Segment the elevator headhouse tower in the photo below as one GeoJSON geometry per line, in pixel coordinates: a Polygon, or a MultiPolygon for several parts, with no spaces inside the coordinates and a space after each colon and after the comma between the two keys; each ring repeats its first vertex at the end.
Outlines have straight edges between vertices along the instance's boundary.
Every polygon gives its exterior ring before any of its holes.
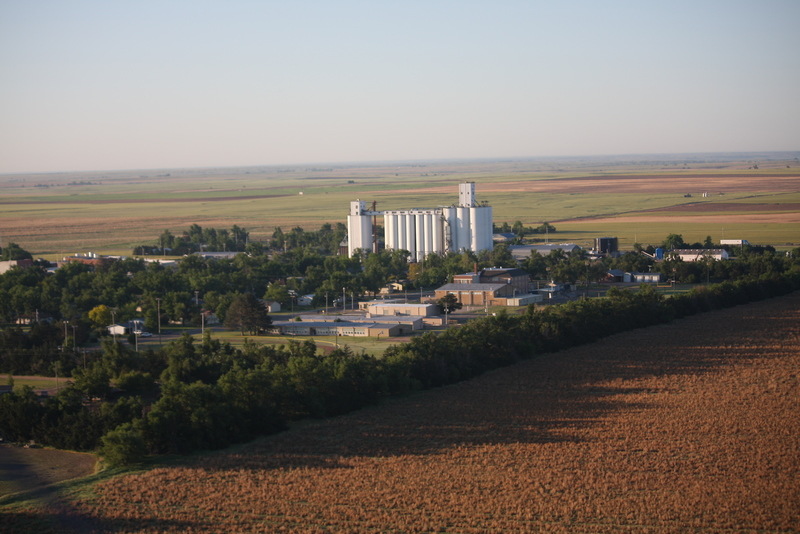
{"type": "Polygon", "coordinates": [[[374,246],[373,227],[373,217],[380,216],[384,217],[385,243],[387,249],[396,249],[407,250],[411,253],[411,261],[419,261],[431,253],[443,253],[451,251],[469,250],[476,252],[483,250],[491,250],[493,245],[492,239],[493,227],[492,208],[485,203],[478,204],[475,195],[475,182],[459,183],[458,203],[450,206],[427,209],[415,209],[382,211],[368,210],[366,201],[357,200],[350,203],[350,212],[348,216],[348,252],[351,257],[357,249],[372,251],[374,246]]]}

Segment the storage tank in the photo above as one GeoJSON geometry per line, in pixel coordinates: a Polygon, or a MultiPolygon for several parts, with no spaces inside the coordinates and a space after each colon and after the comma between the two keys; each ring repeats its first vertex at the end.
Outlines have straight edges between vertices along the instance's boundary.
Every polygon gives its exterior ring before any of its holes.
{"type": "Polygon", "coordinates": [[[461,206],[456,208],[457,216],[457,247],[455,251],[466,249],[471,249],[470,215],[470,208],[461,206]]]}
{"type": "Polygon", "coordinates": [[[419,261],[423,259],[424,241],[424,215],[418,211],[414,212],[416,230],[415,234],[415,247],[412,253],[415,260],[419,261]]]}
{"type": "Polygon", "coordinates": [[[441,213],[436,210],[433,215],[433,252],[437,253],[441,253],[445,252],[444,243],[444,219],[441,213]]]}
{"type": "Polygon", "coordinates": [[[407,249],[406,236],[406,220],[405,216],[402,212],[398,212],[396,216],[397,220],[397,249],[407,249]]]}
{"type": "Polygon", "coordinates": [[[406,238],[406,248],[411,254],[411,259],[412,261],[416,260],[415,249],[416,251],[416,219],[414,215],[408,212],[407,211],[404,215],[406,222],[405,226],[406,238]]]}
{"type": "Polygon", "coordinates": [[[455,207],[448,207],[443,208],[444,228],[444,245],[445,251],[455,251],[459,249],[457,239],[458,237],[456,209],[455,207]]]}
{"type": "Polygon", "coordinates": [[[475,207],[470,208],[472,241],[471,242],[471,250],[475,252],[482,250],[491,250],[493,246],[492,238],[491,223],[492,218],[491,207],[475,207]]]}
{"type": "Polygon", "coordinates": [[[372,217],[365,215],[348,215],[348,253],[352,257],[356,249],[361,249],[367,251],[372,251],[373,238],[372,231],[372,217]]]}
{"type": "Polygon", "coordinates": [[[388,211],[384,216],[384,228],[386,247],[388,249],[393,249],[397,248],[397,229],[396,222],[397,216],[388,211]]]}

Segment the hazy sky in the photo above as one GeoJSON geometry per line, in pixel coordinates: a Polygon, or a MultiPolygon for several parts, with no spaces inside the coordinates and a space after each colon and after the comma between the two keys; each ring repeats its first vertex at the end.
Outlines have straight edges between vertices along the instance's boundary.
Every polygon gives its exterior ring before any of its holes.
{"type": "Polygon", "coordinates": [[[0,172],[255,165],[355,161],[800,149],[800,0],[466,1],[338,1],[0,0],[0,172]]]}

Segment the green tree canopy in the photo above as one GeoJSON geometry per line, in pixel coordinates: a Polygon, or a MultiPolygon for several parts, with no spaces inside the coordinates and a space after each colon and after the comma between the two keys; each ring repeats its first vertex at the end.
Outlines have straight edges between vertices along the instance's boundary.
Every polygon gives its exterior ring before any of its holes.
{"type": "Polygon", "coordinates": [[[237,329],[241,331],[243,336],[246,332],[252,335],[258,334],[271,324],[271,320],[267,314],[265,307],[256,298],[252,293],[246,293],[235,296],[227,311],[225,319],[225,326],[231,329],[237,329]]]}
{"type": "Polygon", "coordinates": [[[10,242],[4,248],[0,249],[0,261],[32,259],[32,255],[27,251],[23,249],[16,243],[10,242]]]}

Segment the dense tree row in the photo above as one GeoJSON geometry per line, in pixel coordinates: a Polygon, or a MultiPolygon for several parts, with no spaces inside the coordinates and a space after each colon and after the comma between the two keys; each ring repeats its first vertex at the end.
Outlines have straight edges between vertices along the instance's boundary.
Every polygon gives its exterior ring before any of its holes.
{"type": "MultiPolygon", "coordinates": [[[[316,305],[323,305],[342,295],[374,293],[391,280],[410,280],[415,287],[433,288],[450,281],[453,275],[487,267],[513,267],[518,265],[505,245],[498,245],[492,251],[431,254],[421,262],[409,264],[407,252],[395,250],[354,256],[325,255],[319,251],[322,242],[330,245],[340,238],[340,229],[327,225],[315,233],[295,229],[285,235],[276,230],[275,244],[284,243],[286,252],[269,254],[240,254],[231,259],[206,259],[192,254],[181,259],[175,268],[128,258],[94,267],[70,262],[49,275],[41,264],[30,268],[15,267],[0,276],[0,323],[40,323],[35,328],[8,326],[0,331],[0,372],[55,375],[58,364],[61,373],[67,373],[82,361],[81,346],[100,337],[108,324],[142,317],[151,332],[168,322],[199,325],[201,309],[210,311],[230,327],[255,333],[266,325],[265,320],[241,322],[241,306],[234,307],[236,317],[227,320],[228,310],[234,302],[253,297],[277,301],[288,307],[296,294],[316,294],[316,305]],[[318,237],[304,241],[309,234],[318,237]]],[[[591,261],[581,249],[568,254],[558,250],[544,256],[534,252],[519,265],[535,279],[580,284],[601,280],[610,268],[641,272],[656,271],[679,283],[717,282],[784,273],[797,266],[799,253],[782,254],[769,248],[743,247],[733,260],[689,262],[672,259],[657,261],[641,247],[615,258],[591,261]]],[[[10,243],[4,250],[19,256],[31,256],[10,243]]],[[[674,242],[681,236],[668,236],[674,242]]]]}
{"type": "Polygon", "coordinates": [[[800,270],[702,287],[680,296],[664,297],[647,285],[637,291],[611,290],[607,298],[582,300],[540,309],[531,306],[522,317],[498,313],[440,333],[427,333],[405,344],[391,346],[380,359],[342,349],[323,355],[311,341],[278,347],[249,343],[238,349],[207,336],[199,344],[187,335],[156,353],[136,354],[120,343],[105,341],[102,356],[76,371],[73,385],[54,398],[41,403],[28,388],[0,397],[0,433],[5,439],[19,441],[31,439],[57,447],[87,450],[99,447],[110,462],[122,464],[138,460],[145,455],[219,448],[284,428],[289,421],[305,417],[325,417],[350,411],[390,395],[457,382],[534,355],[596,340],[613,333],[672,320],[677,317],[779,295],[800,288],[800,270]]]}
{"type": "Polygon", "coordinates": [[[150,254],[159,254],[182,255],[198,252],[226,252],[246,251],[249,243],[249,232],[237,225],[233,226],[230,230],[210,228],[204,228],[194,223],[189,229],[178,236],[173,235],[169,230],[165,230],[159,237],[157,244],[151,245],[142,245],[134,248],[133,254],[137,255],[150,254]]]}

